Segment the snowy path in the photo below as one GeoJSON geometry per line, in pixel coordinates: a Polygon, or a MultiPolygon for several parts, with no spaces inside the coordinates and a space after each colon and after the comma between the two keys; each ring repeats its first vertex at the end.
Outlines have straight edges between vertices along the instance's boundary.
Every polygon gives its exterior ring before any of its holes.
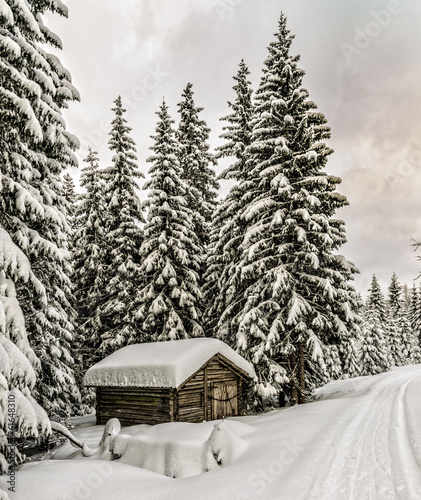
{"type": "Polygon", "coordinates": [[[371,377],[374,382],[364,395],[361,395],[345,420],[336,429],[330,452],[316,471],[312,491],[324,492],[322,496],[318,494],[317,498],[332,499],[344,498],[371,499],[377,498],[386,500],[399,499],[417,500],[421,498],[421,468],[411,443],[410,421],[407,414],[408,402],[406,398],[407,390],[415,375],[420,377],[419,368],[412,367],[393,371],[377,378],[371,377]]]}
{"type": "MultiPolygon", "coordinates": [[[[52,460],[27,465],[17,474],[17,494],[10,496],[11,500],[68,500],[129,500],[134,499],[153,500],[267,500],[421,500],[421,365],[398,368],[381,375],[331,383],[317,391],[322,400],[299,407],[290,408],[255,417],[244,417],[233,420],[249,425],[251,430],[242,436],[247,450],[233,463],[207,473],[181,479],[173,479],[142,469],[120,463],[95,460],[52,460]]],[[[89,430],[80,429],[80,438],[89,430]]],[[[0,478],[0,486],[5,487],[4,478],[0,478]]],[[[98,428],[90,428],[92,432],[98,433],[98,428]]]]}

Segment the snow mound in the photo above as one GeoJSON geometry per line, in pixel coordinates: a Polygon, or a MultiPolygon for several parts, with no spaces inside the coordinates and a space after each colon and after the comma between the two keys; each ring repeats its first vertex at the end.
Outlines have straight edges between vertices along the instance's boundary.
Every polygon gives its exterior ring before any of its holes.
{"type": "Polygon", "coordinates": [[[216,354],[220,354],[229,360],[251,377],[255,378],[255,373],[251,364],[222,341],[212,338],[196,338],[180,340],[152,343],[146,343],[127,346],[115,352],[92,367],[85,373],[84,382],[85,386],[121,386],[144,387],[160,387],[177,388],[216,354]]]}
{"type": "Polygon", "coordinates": [[[232,463],[240,456],[246,447],[245,442],[239,435],[244,431],[245,424],[240,424],[237,434],[236,422],[221,421],[216,423],[205,422],[201,424],[181,423],[169,423],[148,427],[139,434],[135,435],[120,434],[114,437],[110,448],[114,458],[118,457],[118,461],[127,465],[131,465],[174,478],[185,478],[204,473],[232,463]]]}

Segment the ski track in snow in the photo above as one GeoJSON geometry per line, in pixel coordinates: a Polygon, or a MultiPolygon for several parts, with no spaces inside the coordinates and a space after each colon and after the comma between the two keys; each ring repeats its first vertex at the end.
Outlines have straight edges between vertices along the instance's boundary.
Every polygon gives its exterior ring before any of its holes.
{"type": "Polygon", "coordinates": [[[361,404],[355,404],[345,421],[339,425],[335,432],[330,454],[324,457],[322,464],[315,472],[314,482],[305,498],[319,500],[357,499],[362,500],[380,499],[385,500],[419,500],[421,496],[421,469],[410,442],[405,400],[406,391],[413,377],[414,369],[419,371],[419,367],[401,373],[393,371],[383,375],[379,380],[375,379],[375,383],[360,400],[361,404]]]}

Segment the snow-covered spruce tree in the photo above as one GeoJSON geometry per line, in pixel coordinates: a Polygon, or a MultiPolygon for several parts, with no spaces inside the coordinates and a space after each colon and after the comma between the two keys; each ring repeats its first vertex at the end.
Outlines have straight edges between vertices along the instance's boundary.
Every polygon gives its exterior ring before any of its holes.
{"type": "Polygon", "coordinates": [[[235,267],[236,272],[230,279],[230,305],[223,314],[219,327],[222,334],[230,328],[237,332],[237,345],[241,353],[254,364],[258,377],[255,387],[258,396],[274,394],[285,386],[286,380],[290,379],[292,400],[305,402],[305,357],[314,358],[323,357],[323,346],[338,344],[349,337],[359,320],[357,313],[358,297],[350,282],[357,271],[354,265],[335,252],[346,241],[344,223],[333,218],[335,211],[348,203],[335,189],[340,179],[322,171],[332,150],[323,142],[331,136],[324,115],[317,112],[315,104],[309,100],[308,92],[302,87],[303,70],[298,67],[299,57],[289,55],[292,38],[286,26],[286,17],[282,14],[275,40],[270,44],[263,77],[256,93],[251,143],[247,149],[246,174],[239,187],[246,205],[239,216],[245,226],[245,236],[241,244],[242,255],[235,267]],[[236,311],[238,303],[241,307],[240,313],[236,311]]]}
{"type": "Polygon", "coordinates": [[[75,229],[75,217],[77,196],[75,190],[75,184],[73,178],[67,172],[63,177],[63,184],[64,196],[68,204],[67,214],[68,216],[68,221],[72,231],[75,229]]]}
{"type": "Polygon", "coordinates": [[[404,306],[408,308],[410,307],[411,299],[411,290],[407,284],[404,284],[402,287],[402,299],[404,306]]]}
{"type": "Polygon", "coordinates": [[[343,374],[341,361],[339,353],[338,345],[332,345],[325,348],[324,358],[326,359],[326,369],[330,380],[337,380],[341,378],[343,374]]]}
{"type": "Polygon", "coordinates": [[[15,281],[16,296],[23,314],[30,343],[40,361],[37,369],[38,381],[32,393],[50,415],[68,416],[79,402],[79,395],[74,382],[73,361],[69,353],[73,327],[72,322],[73,311],[68,302],[71,297],[67,243],[69,228],[65,216],[67,205],[61,186],[61,176],[66,169],[77,164],[73,151],[78,145],[77,139],[66,131],[61,110],[79,96],[71,82],[70,74],[63,67],[57,57],[45,52],[45,43],[60,48],[60,39],[43,24],[42,15],[46,10],[67,16],[67,8],[59,1],[31,0],[24,2],[3,1],[0,11],[2,27],[1,47],[0,112],[0,170],[1,176],[0,225],[28,259],[31,271],[43,287],[33,287],[31,282],[15,281]]]}
{"type": "MultiPolygon", "coordinates": [[[[105,277],[106,219],[106,212],[104,196],[104,188],[102,180],[97,152],[90,149],[85,161],[87,165],[81,172],[80,183],[85,192],[79,196],[79,202],[76,212],[76,222],[77,228],[73,241],[73,280],[78,317],[76,330],[77,360],[76,378],[80,385],[85,371],[102,358],[100,353],[102,328],[100,316],[100,310],[105,298],[106,281],[105,277]]],[[[83,390],[81,395],[86,396],[83,390]]]]}
{"type": "Polygon", "coordinates": [[[389,347],[393,365],[400,366],[420,362],[420,349],[418,343],[418,339],[412,327],[410,319],[410,313],[402,295],[402,288],[395,273],[393,273],[389,289],[389,298],[388,302],[389,308],[389,326],[388,331],[389,347]]]}
{"type": "Polygon", "coordinates": [[[394,271],[390,283],[388,290],[388,307],[387,330],[387,336],[386,340],[388,344],[390,357],[390,362],[391,366],[403,366],[408,358],[408,351],[405,352],[405,346],[402,345],[403,339],[403,333],[402,329],[403,325],[403,319],[402,288],[398,280],[397,276],[394,271]]]}
{"type": "Polygon", "coordinates": [[[115,99],[115,107],[111,109],[115,114],[110,134],[109,147],[114,153],[111,166],[104,170],[107,228],[105,249],[106,253],[105,287],[106,295],[100,312],[103,331],[101,349],[102,355],[109,354],[132,341],[136,333],[136,327],[132,320],[132,305],[133,297],[141,284],[141,277],[139,273],[139,249],[143,240],[143,232],[140,225],[144,220],[140,201],[136,192],[138,188],[135,178],[145,177],[138,169],[135,144],[130,135],[131,128],[127,124],[127,120],[123,117],[126,111],[123,107],[121,97],[115,99]]]}
{"type": "Polygon", "coordinates": [[[141,265],[141,273],[144,278],[144,287],[136,292],[136,304],[135,322],[140,323],[141,335],[136,341],[151,341],[172,340],[203,336],[199,306],[201,299],[201,292],[198,282],[198,273],[201,262],[198,239],[193,230],[193,214],[185,197],[188,188],[181,179],[181,171],[178,159],[178,148],[167,107],[164,101],[157,113],[159,118],[154,138],[154,145],[150,148],[155,154],[146,160],[152,164],[150,170],[151,180],[145,184],[145,189],[150,189],[148,197],[144,204],[148,209],[147,223],[144,229],[144,241],[140,249],[141,265]]]}
{"type": "Polygon", "coordinates": [[[208,228],[211,218],[216,206],[217,190],[219,186],[216,180],[216,175],[212,167],[216,162],[215,157],[209,151],[208,139],[210,130],[205,121],[200,118],[199,113],[204,109],[195,105],[193,95],[192,84],[188,83],[182,94],[183,99],[178,105],[180,120],[176,136],[180,146],[177,153],[181,169],[181,176],[189,188],[185,196],[193,213],[195,228],[204,258],[204,251],[209,241],[209,233],[208,228]]]}
{"type": "Polygon", "coordinates": [[[373,275],[372,281],[366,302],[364,314],[361,341],[361,365],[362,375],[371,375],[381,373],[390,369],[390,353],[387,338],[387,312],[385,300],[375,275],[373,275]]]}
{"type": "MultiPolygon", "coordinates": [[[[251,133],[250,123],[253,109],[251,84],[248,80],[249,71],[243,59],[240,63],[238,72],[234,79],[236,83],[233,88],[236,95],[234,102],[227,102],[232,110],[231,114],[221,119],[229,123],[223,127],[224,132],[221,136],[226,142],[218,148],[218,157],[229,157],[234,159],[233,163],[219,176],[223,179],[235,179],[237,182],[217,208],[212,218],[210,229],[210,241],[207,254],[207,267],[203,285],[206,309],[205,319],[207,335],[217,336],[217,324],[222,313],[228,304],[226,300],[229,283],[229,278],[233,272],[233,267],[238,259],[238,248],[243,236],[241,230],[243,226],[237,215],[242,205],[242,200],[238,186],[238,182],[244,177],[245,169],[245,150],[250,145],[251,133]]],[[[235,347],[236,339],[227,335],[223,340],[235,347]]]]}
{"type": "Polygon", "coordinates": [[[238,182],[243,179],[246,170],[245,165],[245,157],[244,153],[246,149],[250,144],[252,130],[251,125],[253,110],[251,82],[248,79],[250,72],[243,59],[240,61],[238,73],[234,78],[237,84],[233,86],[236,95],[234,102],[228,102],[228,106],[232,109],[232,113],[220,119],[228,123],[223,128],[224,132],[219,136],[227,142],[217,148],[217,158],[224,157],[235,158],[235,161],[222,172],[219,177],[222,179],[234,179],[238,182]]]}
{"type": "Polygon", "coordinates": [[[361,363],[360,342],[361,344],[360,335],[359,331],[355,336],[348,339],[339,346],[339,351],[342,364],[343,378],[349,378],[357,377],[361,375],[361,363]]]}
{"type": "Polygon", "coordinates": [[[32,395],[36,379],[36,370],[40,365],[39,361],[30,346],[28,340],[25,325],[25,319],[16,294],[15,283],[24,284],[37,292],[41,301],[46,305],[47,301],[45,289],[31,270],[31,266],[28,259],[12,240],[6,231],[0,226],[0,474],[7,473],[9,465],[21,463],[22,457],[17,449],[14,457],[10,454],[12,448],[8,448],[8,437],[27,436],[36,437],[40,434],[47,434],[51,432],[49,420],[47,415],[34,399],[32,395]],[[9,417],[15,418],[13,423],[9,417]]]}
{"type": "Polygon", "coordinates": [[[415,336],[418,340],[418,343],[421,347],[421,295],[415,285],[414,283],[410,294],[409,317],[411,324],[411,326],[415,336]]]}

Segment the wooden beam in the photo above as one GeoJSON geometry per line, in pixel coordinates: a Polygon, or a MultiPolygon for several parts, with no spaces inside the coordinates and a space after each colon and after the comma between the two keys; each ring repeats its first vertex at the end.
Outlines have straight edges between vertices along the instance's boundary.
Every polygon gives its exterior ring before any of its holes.
{"type": "Polygon", "coordinates": [[[204,369],[204,420],[207,421],[208,419],[208,410],[207,412],[208,404],[208,383],[207,370],[207,366],[205,366],[204,369]]]}
{"type": "Polygon", "coordinates": [[[233,371],[237,374],[242,378],[247,381],[251,380],[251,378],[248,374],[248,373],[243,370],[236,365],[224,356],[219,353],[215,356],[217,356],[218,360],[221,364],[226,366],[228,368],[233,371]]]}

